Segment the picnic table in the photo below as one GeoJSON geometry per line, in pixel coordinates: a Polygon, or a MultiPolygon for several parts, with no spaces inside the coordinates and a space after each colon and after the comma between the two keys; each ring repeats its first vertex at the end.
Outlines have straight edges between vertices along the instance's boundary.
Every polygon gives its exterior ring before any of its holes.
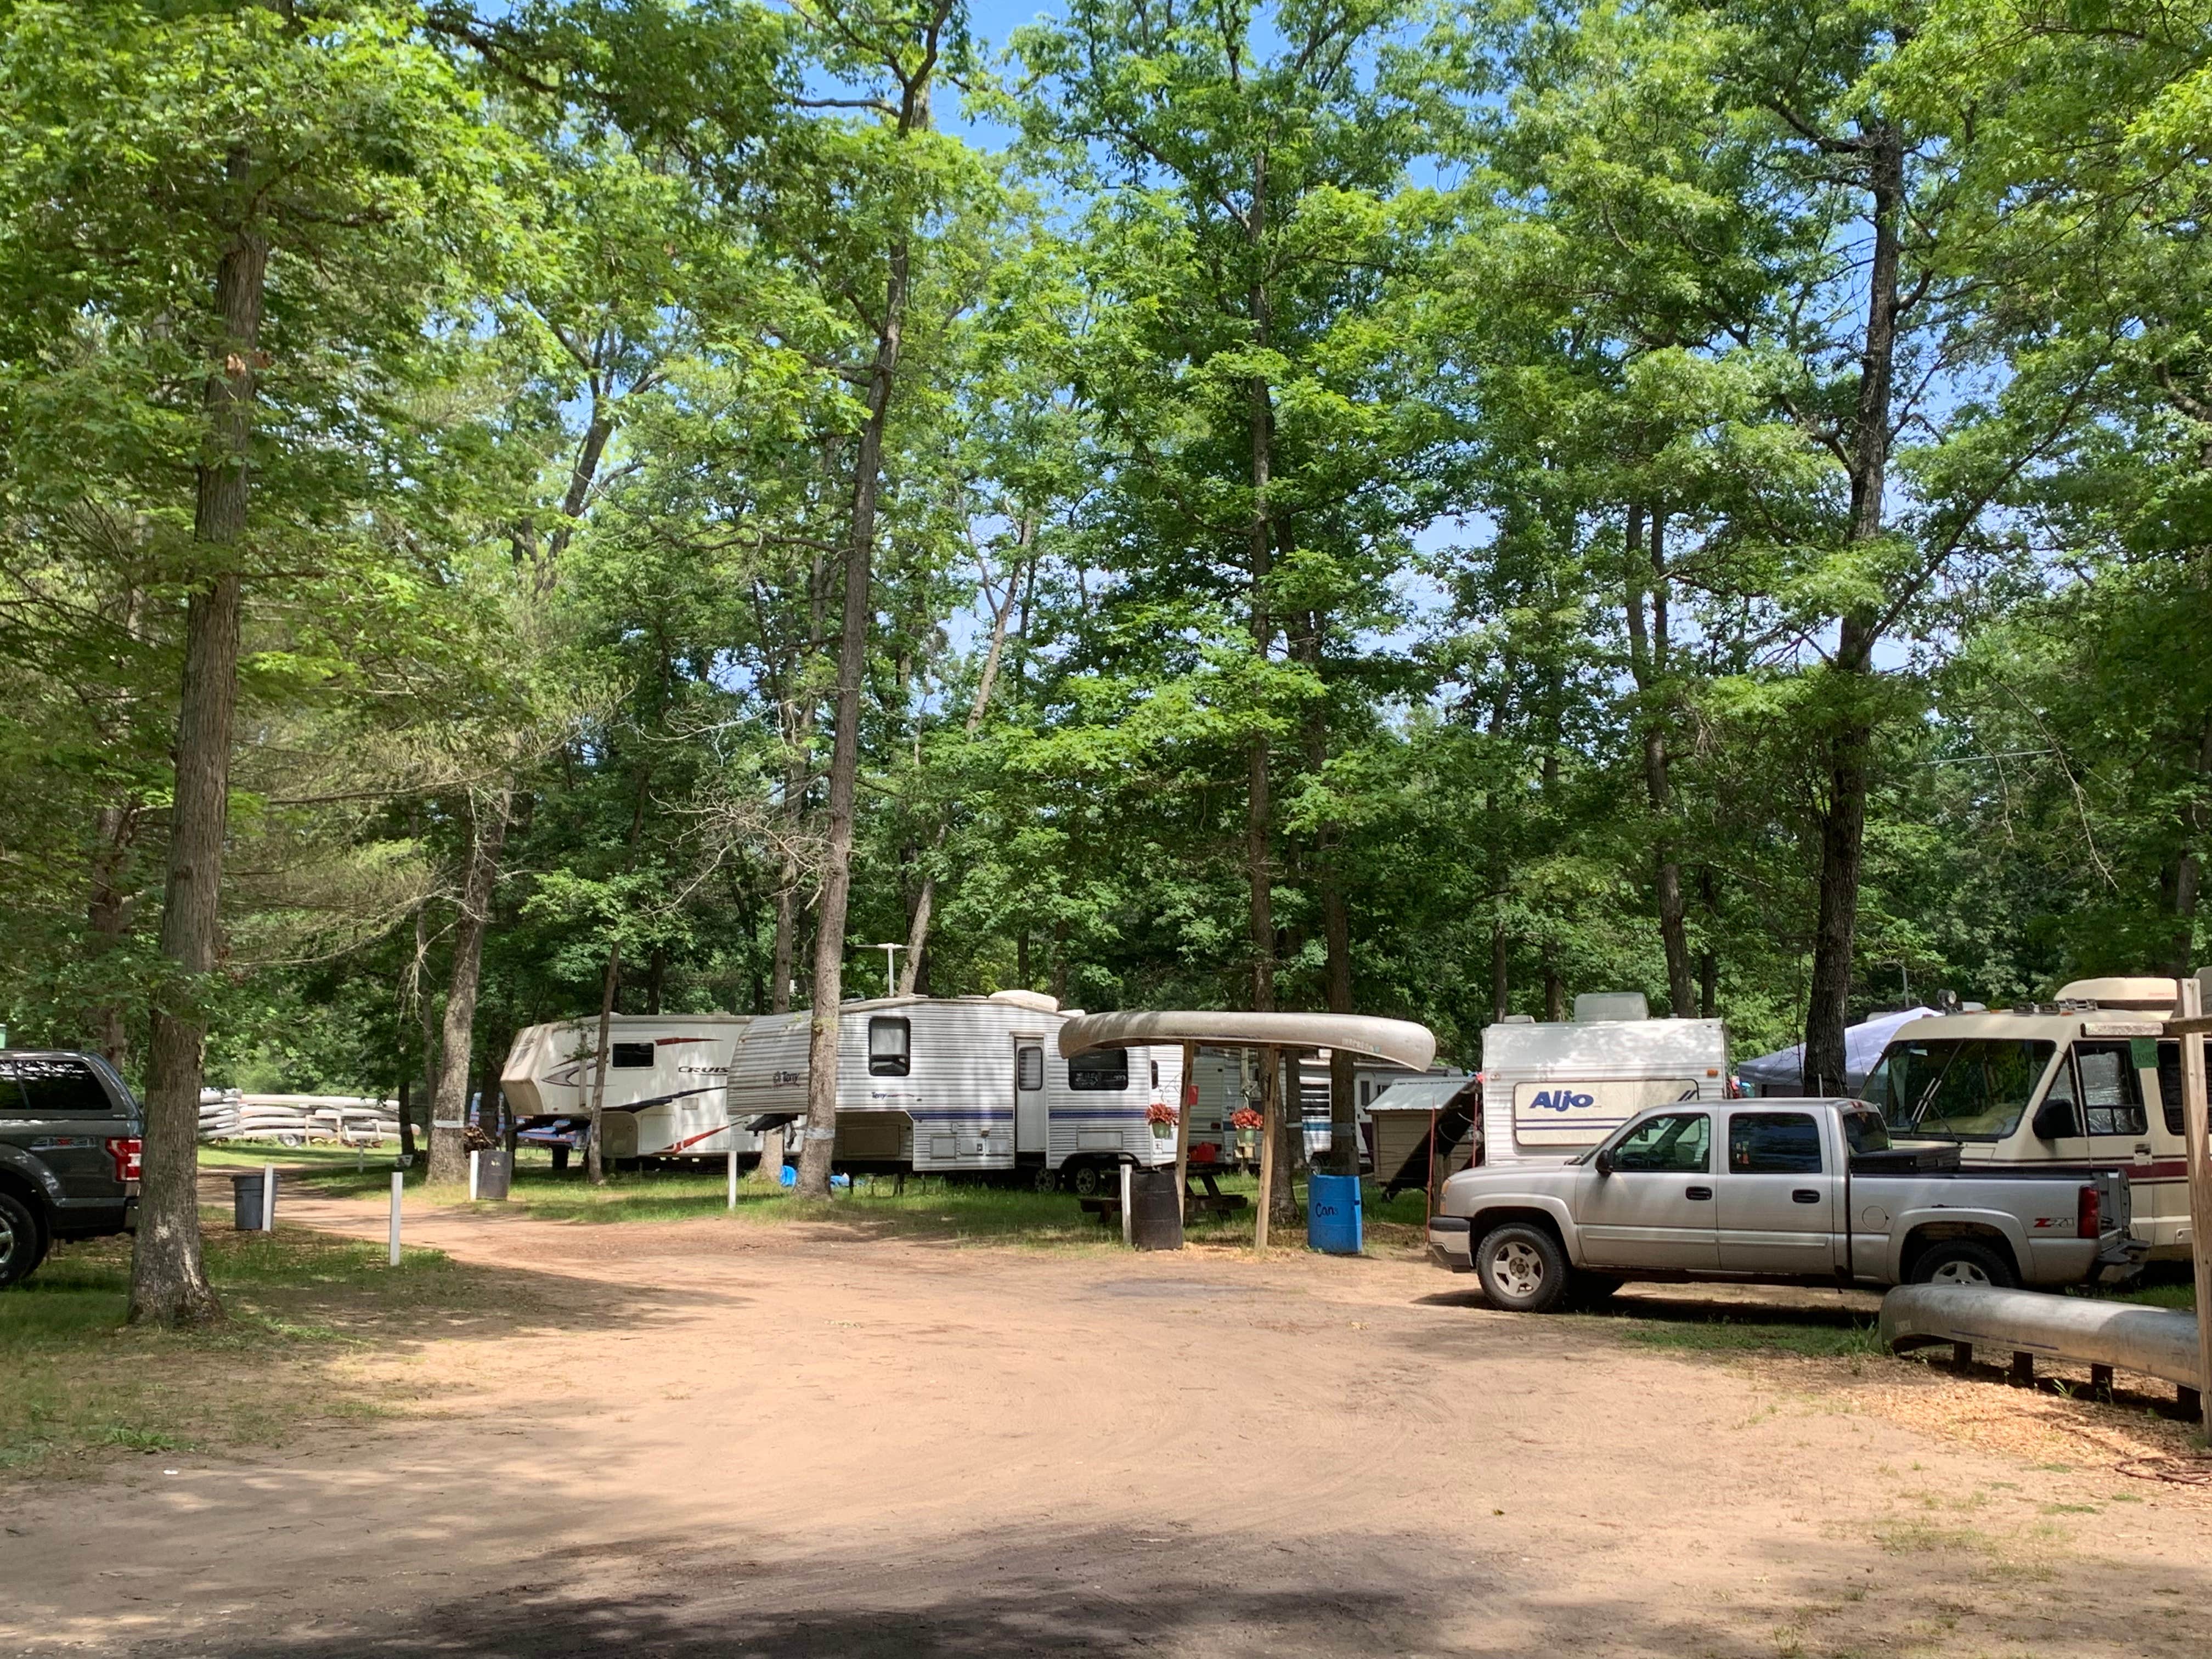
{"type": "MultiPolygon", "coordinates": [[[[1224,1194],[1220,1189],[1217,1169],[1195,1164],[1189,1167],[1186,1175],[1184,1212],[1186,1217],[1203,1213],[1230,1214],[1248,1207],[1250,1200],[1242,1194],[1224,1194]],[[1194,1190],[1192,1182],[1202,1183],[1204,1192],[1194,1190]]],[[[1078,1199],[1080,1210],[1096,1217],[1103,1226],[1118,1225],[1121,1213],[1121,1198],[1117,1193],[1078,1199]]]]}

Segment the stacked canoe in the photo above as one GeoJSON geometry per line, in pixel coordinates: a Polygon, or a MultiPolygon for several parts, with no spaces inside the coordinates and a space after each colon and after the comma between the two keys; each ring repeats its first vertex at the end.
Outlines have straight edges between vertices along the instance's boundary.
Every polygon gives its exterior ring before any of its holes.
{"type": "Polygon", "coordinates": [[[353,1097],[250,1094],[234,1091],[204,1090],[200,1101],[200,1139],[275,1141],[289,1146],[329,1141],[347,1145],[379,1145],[398,1137],[396,1107],[379,1098],[353,1097]]]}

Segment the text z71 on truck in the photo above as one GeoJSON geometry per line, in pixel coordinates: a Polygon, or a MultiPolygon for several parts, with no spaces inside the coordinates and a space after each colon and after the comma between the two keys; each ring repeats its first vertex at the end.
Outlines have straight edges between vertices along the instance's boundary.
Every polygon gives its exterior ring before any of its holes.
{"type": "Polygon", "coordinates": [[[1857,1101],[1771,1100],[1684,1103],[1646,1110],[1568,1163],[1471,1169],[1448,1180],[1427,1230],[1432,1255],[1448,1267],[1478,1272],[1489,1300],[1502,1309],[1536,1312],[1607,1294],[1624,1282],[1705,1279],[1881,1286],[1916,1281],[2051,1286],[2084,1280],[2130,1258],[2124,1180],[2118,1176],[1960,1170],[1950,1149],[1892,1148],[1881,1115],[1857,1101]]]}

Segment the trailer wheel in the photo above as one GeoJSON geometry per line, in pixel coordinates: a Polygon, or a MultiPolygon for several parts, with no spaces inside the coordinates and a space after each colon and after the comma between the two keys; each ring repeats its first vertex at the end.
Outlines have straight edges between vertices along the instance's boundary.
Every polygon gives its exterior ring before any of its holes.
{"type": "Polygon", "coordinates": [[[1040,1168],[1036,1173],[1034,1180],[1035,1190],[1042,1194],[1052,1194],[1060,1189],[1061,1179],[1059,1172],[1048,1168],[1040,1168]]]}
{"type": "Polygon", "coordinates": [[[1475,1266],[1485,1293],[1495,1307],[1511,1311],[1547,1312],[1557,1306],[1567,1293],[1571,1271],[1562,1246],[1547,1230],[1524,1222],[1498,1226],[1485,1235],[1474,1250],[1475,1266]]]}
{"type": "Polygon", "coordinates": [[[1100,1170],[1096,1164],[1088,1162],[1064,1170],[1063,1180],[1078,1195],[1085,1197],[1096,1196],[1103,1185],[1100,1170]]]}
{"type": "Polygon", "coordinates": [[[1994,1288],[2016,1288],[2017,1280],[2013,1270],[1996,1250],[1972,1240],[1954,1238],[1936,1241],[1915,1259],[1909,1279],[1915,1284],[1962,1285],[1994,1288]]]}

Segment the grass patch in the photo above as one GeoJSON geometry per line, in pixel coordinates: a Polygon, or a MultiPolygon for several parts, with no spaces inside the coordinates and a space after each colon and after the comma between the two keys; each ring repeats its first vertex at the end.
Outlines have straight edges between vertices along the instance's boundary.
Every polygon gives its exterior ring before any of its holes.
{"type": "Polygon", "coordinates": [[[1624,1340],[1641,1346],[1674,1351],[1723,1354],[1783,1353],[1820,1358],[1858,1358],[1884,1354],[1874,1322],[1846,1314],[1808,1310],[1801,1317],[1775,1308],[1721,1309],[1708,1307],[1692,1316],[1643,1310],[1603,1317],[1624,1340]]]}
{"type": "Polygon", "coordinates": [[[327,1142],[313,1142],[299,1146],[287,1146],[273,1141],[230,1141],[201,1144],[198,1159],[202,1168],[255,1171],[271,1163],[286,1169],[342,1170],[351,1172],[358,1161],[370,1172],[380,1172],[386,1182],[399,1150],[397,1140],[385,1142],[381,1147],[353,1148],[327,1142]]]}
{"type": "Polygon", "coordinates": [[[2164,1309],[2193,1312],[2196,1306],[2193,1282],[2177,1281],[2142,1285],[2117,1293],[2112,1299],[2164,1309]]]}
{"type": "Polygon", "coordinates": [[[118,1237],[63,1245],[29,1280],[0,1295],[0,1470],[48,1469],[94,1456],[206,1449],[269,1440],[304,1419],[326,1413],[331,1394],[310,1380],[319,1362],[432,1313],[441,1318],[473,1302],[471,1276],[436,1250],[407,1250],[398,1270],[388,1267],[382,1247],[303,1232],[240,1234],[209,1230],[204,1259],[228,1318],[208,1330],[173,1332],[125,1328],[131,1241],[118,1237]]]}

